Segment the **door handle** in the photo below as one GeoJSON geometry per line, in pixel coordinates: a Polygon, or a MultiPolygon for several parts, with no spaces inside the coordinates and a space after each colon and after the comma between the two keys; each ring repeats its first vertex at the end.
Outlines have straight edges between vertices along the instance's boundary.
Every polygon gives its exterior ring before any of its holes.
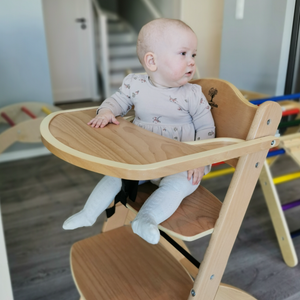
{"type": "Polygon", "coordinates": [[[77,17],[76,22],[82,23],[82,24],[86,22],[86,19],[84,18],[78,18],[77,17]]]}
{"type": "Polygon", "coordinates": [[[78,18],[77,17],[76,22],[81,23],[81,27],[83,30],[87,28],[85,27],[87,27],[85,21],[86,23],[86,19],[84,18],[78,18]]]}

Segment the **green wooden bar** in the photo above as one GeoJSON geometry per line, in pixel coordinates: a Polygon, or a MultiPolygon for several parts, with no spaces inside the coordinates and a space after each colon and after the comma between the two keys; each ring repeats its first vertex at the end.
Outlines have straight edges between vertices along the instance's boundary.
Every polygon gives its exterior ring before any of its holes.
{"type": "Polygon", "coordinates": [[[296,120],[284,122],[281,122],[278,127],[279,128],[283,128],[296,126],[300,124],[300,119],[298,119],[296,120]]]}

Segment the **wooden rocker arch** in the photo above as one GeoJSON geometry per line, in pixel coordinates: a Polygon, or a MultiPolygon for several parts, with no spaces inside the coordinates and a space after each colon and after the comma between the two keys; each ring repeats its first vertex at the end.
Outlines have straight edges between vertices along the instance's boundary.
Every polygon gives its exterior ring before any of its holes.
{"type": "MultiPolygon", "coordinates": [[[[275,232],[282,256],[285,263],[290,267],[295,267],[298,263],[298,258],[287,222],[283,211],[278,192],[274,183],[271,168],[273,164],[279,157],[272,157],[269,163],[265,162],[259,179],[266,202],[268,208],[275,232]]],[[[299,131],[300,129],[300,125],[297,126],[289,127],[279,139],[280,140],[279,147],[285,150],[285,153],[291,157],[298,166],[300,166],[300,145],[299,141],[300,135],[299,131]]],[[[300,103],[295,101],[286,100],[280,102],[281,107],[286,110],[295,108],[300,109],[300,103]]],[[[299,120],[300,118],[299,112],[294,120],[299,120]]]]}
{"type": "Polygon", "coordinates": [[[222,284],[221,280],[231,251],[269,149],[278,144],[278,139],[274,136],[281,117],[281,108],[277,103],[267,102],[257,107],[249,103],[233,85],[225,81],[216,79],[202,79],[192,82],[201,85],[204,93],[213,108],[212,111],[216,125],[216,138],[211,140],[182,143],[159,136],[140,128],[121,118],[118,126],[111,124],[100,130],[85,125],[95,115],[95,109],[83,109],[58,112],[50,115],[41,124],[42,139],[47,148],[57,156],[77,166],[96,172],[125,179],[138,180],[157,178],[205,165],[225,161],[236,168],[223,203],[201,186],[196,192],[185,199],[174,215],[160,225],[160,229],[176,239],[193,240],[211,233],[211,238],[203,260],[198,271],[190,267],[188,263],[167,246],[164,239],[157,245],[150,245],[134,234],[129,226],[123,226],[138,210],[149,191],[147,186],[142,186],[135,203],[128,203],[129,210],[122,206],[117,206],[116,214],[108,220],[101,234],[75,243],[71,250],[71,266],[74,280],[82,299],[148,299],[247,300],[256,299],[245,292],[234,287],[222,284]]]}
{"type": "Polygon", "coordinates": [[[35,102],[24,102],[10,105],[0,108],[0,125],[8,124],[12,127],[7,128],[4,131],[0,132],[0,154],[16,142],[29,143],[41,143],[41,134],[39,128],[41,123],[45,116],[46,116],[53,112],[60,110],[59,108],[54,106],[43,103],[35,102]]]}

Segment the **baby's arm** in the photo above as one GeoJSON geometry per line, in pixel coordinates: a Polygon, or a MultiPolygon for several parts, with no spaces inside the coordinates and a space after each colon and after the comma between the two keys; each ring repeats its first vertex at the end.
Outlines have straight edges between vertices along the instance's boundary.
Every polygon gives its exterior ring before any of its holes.
{"type": "MultiPolygon", "coordinates": [[[[194,93],[194,96],[189,103],[189,111],[192,117],[195,128],[195,140],[199,140],[210,139],[215,137],[215,126],[210,107],[204,95],[200,86],[194,85],[192,89],[194,93]]],[[[188,171],[188,180],[193,179],[193,184],[199,184],[202,178],[206,174],[210,172],[211,166],[209,165],[193,169],[188,171]]]]}
{"type": "Polygon", "coordinates": [[[115,117],[118,116],[124,116],[132,107],[132,103],[130,95],[130,89],[131,81],[134,75],[135,74],[130,74],[124,78],[123,82],[119,90],[110,97],[105,100],[100,106],[97,110],[97,115],[91,120],[87,124],[95,128],[104,128],[107,124],[112,123],[118,125],[119,123],[115,117]]]}
{"type": "MultiPolygon", "coordinates": [[[[194,121],[196,132],[196,140],[201,140],[214,138],[215,136],[215,128],[213,119],[211,114],[210,109],[205,109],[201,119],[201,126],[199,126],[199,118],[195,123],[194,121]],[[198,123],[198,126],[195,125],[198,123]]],[[[188,179],[189,181],[192,176],[193,180],[193,184],[199,184],[203,176],[210,172],[211,166],[212,165],[208,165],[191,170],[188,171],[188,179]]]]}
{"type": "MultiPolygon", "coordinates": [[[[121,97],[118,97],[119,102],[115,99],[111,97],[109,97],[103,102],[97,110],[97,115],[91,120],[86,124],[90,125],[91,127],[98,128],[102,128],[106,126],[107,124],[112,123],[118,125],[120,125],[118,121],[115,117],[117,116],[124,115],[127,111],[120,106],[121,97]]],[[[125,99],[126,103],[122,105],[127,105],[126,109],[127,107],[131,108],[126,97],[125,99]]],[[[116,96],[116,94],[113,95],[116,96]]]]}
{"type": "Polygon", "coordinates": [[[119,123],[114,114],[108,109],[100,109],[95,117],[86,124],[91,125],[91,127],[98,128],[102,128],[106,126],[107,124],[112,123],[118,125],[119,125],[119,123]]]}

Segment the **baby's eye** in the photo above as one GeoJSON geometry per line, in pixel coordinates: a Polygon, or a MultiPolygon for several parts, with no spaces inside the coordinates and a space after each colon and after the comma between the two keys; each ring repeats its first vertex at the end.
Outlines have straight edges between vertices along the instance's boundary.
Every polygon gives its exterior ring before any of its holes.
{"type": "Polygon", "coordinates": [[[196,57],[196,54],[193,54],[192,57],[196,57]]]}
{"type": "Polygon", "coordinates": [[[184,56],[186,55],[186,52],[181,52],[180,54],[184,56]]]}

